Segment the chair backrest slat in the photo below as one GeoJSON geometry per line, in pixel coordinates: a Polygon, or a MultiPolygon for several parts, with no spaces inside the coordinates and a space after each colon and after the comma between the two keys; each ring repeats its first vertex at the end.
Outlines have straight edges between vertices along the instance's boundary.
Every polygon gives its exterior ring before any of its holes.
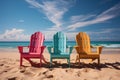
{"type": "Polygon", "coordinates": [[[44,39],[44,35],[40,32],[35,32],[37,33],[32,34],[30,42],[30,47],[29,52],[40,53],[40,49],[41,51],[40,46],[43,46],[44,39]]]}
{"type": "Polygon", "coordinates": [[[61,32],[57,32],[54,36],[54,53],[61,54],[59,53],[64,53],[66,50],[66,36],[64,35],[65,34],[61,32]]]}
{"type": "Polygon", "coordinates": [[[84,32],[81,32],[76,35],[76,40],[77,44],[80,48],[80,49],[78,53],[87,53],[91,52],[90,41],[90,39],[88,35],[84,32]]]}

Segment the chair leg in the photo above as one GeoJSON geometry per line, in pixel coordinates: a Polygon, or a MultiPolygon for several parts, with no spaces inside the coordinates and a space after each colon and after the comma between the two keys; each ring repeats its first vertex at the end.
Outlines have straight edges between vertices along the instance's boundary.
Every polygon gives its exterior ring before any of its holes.
{"type": "Polygon", "coordinates": [[[22,57],[20,55],[20,66],[22,66],[22,57]]]}
{"type": "Polygon", "coordinates": [[[80,64],[80,53],[79,56],[78,60],[79,58],[79,66],[80,64]]]}
{"type": "Polygon", "coordinates": [[[48,63],[45,59],[43,55],[42,56],[42,60],[46,63],[48,63]]]}
{"type": "Polygon", "coordinates": [[[50,58],[50,68],[52,65],[52,58],[50,58]]]}
{"type": "Polygon", "coordinates": [[[98,59],[98,65],[100,65],[100,56],[98,59]]]}
{"type": "Polygon", "coordinates": [[[70,68],[70,58],[67,59],[67,61],[70,68]]]}
{"type": "Polygon", "coordinates": [[[39,65],[41,68],[42,64],[42,60],[40,58],[40,65],[39,65]]]}
{"type": "Polygon", "coordinates": [[[78,58],[78,54],[76,57],[75,63],[77,63],[78,58]]]}

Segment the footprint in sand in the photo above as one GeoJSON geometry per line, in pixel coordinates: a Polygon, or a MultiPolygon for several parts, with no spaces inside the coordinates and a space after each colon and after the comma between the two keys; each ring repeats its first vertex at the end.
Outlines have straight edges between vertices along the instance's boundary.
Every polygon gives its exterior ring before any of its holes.
{"type": "Polygon", "coordinates": [[[79,70],[76,75],[79,77],[80,77],[81,73],[79,70]]]}
{"type": "Polygon", "coordinates": [[[16,77],[12,77],[8,78],[8,80],[16,80],[18,78],[16,77]]]}
{"type": "Polygon", "coordinates": [[[3,69],[3,72],[8,72],[12,70],[14,68],[10,67],[6,67],[8,68],[3,69]]]}
{"type": "Polygon", "coordinates": [[[2,60],[1,63],[3,63],[7,64],[8,63],[6,59],[6,61],[4,60],[2,60]]]}
{"type": "MultiPolygon", "coordinates": [[[[54,76],[50,74],[49,75],[45,74],[46,75],[42,75],[44,76],[40,79],[43,80],[50,80],[48,79],[54,78],[54,76]]],[[[54,79],[52,79],[52,80],[53,80],[54,79]]]]}
{"type": "Polygon", "coordinates": [[[0,64],[0,66],[4,66],[4,64],[0,64]]]}
{"type": "Polygon", "coordinates": [[[35,74],[33,72],[29,71],[25,71],[24,74],[28,76],[35,76],[35,74]]]}
{"type": "Polygon", "coordinates": [[[65,72],[69,73],[73,73],[73,69],[66,69],[65,72]]]}
{"type": "Polygon", "coordinates": [[[0,74],[2,74],[9,71],[5,70],[2,70],[4,71],[0,71],[0,74]]]}
{"type": "Polygon", "coordinates": [[[20,71],[20,73],[24,73],[25,72],[25,68],[21,68],[20,71]]]}
{"type": "Polygon", "coordinates": [[[0,74],[2,74],[10,71],[14,68],[8,66],[6,67],[5,65],[5,67],[1,69],[0,74]]]}
{"type": "MultiPolygon", "coordinates": [[[[36,75],[34,76],[43,76],[43,78],[46,76],[49,71],[52,71],[49,69],[47,70],[42,70],[38,72],[39,71],[36,71],[36,75]]],[[[50,77],[51,77],[51,76],[50,75],[50,77]]]]}
{"type": "Polygon", "coordinates": [[[47,78],[53,78],[53,75],[46,75],[47,78]]]}
{"type": "Polygon", "coordinates": [[[85,68],[84,67],[83,72],[89,72],[90,70],[91,69],[85,68]]]}
{"type": "Polygon", "coordinates": [[[42,74],[47,74],[48,71],[49,73],[49,70],[45,70],[47,71],[42,72],[42,74]]]}
{"type": "Polygon", "coordinates": [[[47,71],[42,72],[42,75],[44,75],[43,79],[48,78],[53,78],[54,76],[48,72],[50,72],[50,70],[45,70],[47,71]]]}
{"type": "Polygon", "coordinates": [[[26,75],[30,76],[34,76],[36,74],[30,70],[25,68],[21,68],[20,71],[20,73],[24,73],[26,75]]]}

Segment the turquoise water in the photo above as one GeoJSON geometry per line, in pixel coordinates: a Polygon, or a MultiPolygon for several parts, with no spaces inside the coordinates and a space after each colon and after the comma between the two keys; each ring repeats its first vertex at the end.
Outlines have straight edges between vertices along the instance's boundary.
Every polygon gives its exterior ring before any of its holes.
{"type": "MultiPolygon", "coordinates": [[[[18,41],[20,42],[16,41],[0,41],[0,48],[15,48],[20,45],[21,46],[28,46],[29,45],[29,41],[18,41]]],[[[91,45],[96,46],[103,46],[107,48],[120,48],[120,41],[91,41],[91,45]]],[[[50,46],[54,44],[53,43],[52,41],[45,41],[44,45],[46,46],[50,46]]],[[[76,45],[76,42],[74,41],[67,41],[67,45],[74,46],[76,45]]]]}

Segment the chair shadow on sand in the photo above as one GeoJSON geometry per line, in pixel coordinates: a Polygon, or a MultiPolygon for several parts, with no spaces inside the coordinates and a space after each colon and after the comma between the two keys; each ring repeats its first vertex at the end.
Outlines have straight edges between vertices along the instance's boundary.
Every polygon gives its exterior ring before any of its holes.
{"type": "MultiPolygon", "coordinates": [[[[114,63],[101,63],[98,67],[98,64],[96,63],[88,63],[90,64],[80,63],[78,66],[78,63],[71,63],[70,69],[71,68],[75,68],[79,69],[84,68],[89,68],[101,70],[103,68],[109,68],[113,69],[111,68],[115,69],[120,70],[120,62],[116,62],[114,63]]],[[[53,69],[54,67],[57,68],[55,67],[60,68],[62,67],[63,68],[68,68],[68,65],[66,63],[64,64],[55,63],[55,65],[53,65],[53,69]]]]}
{"type": "MultiPolygon", "coordinates": [[[[46,64],[42,63],[44,64],[40,67],[50,68],[71,68],[76,69],[89,68],[100,70],[103,68],[109,68],[113,69],[120,70],[120,62],[108,63],[101,63],[98,67],[98,64],[96,63],[88,63],[88,64],[81,62],[80,64],[76,63],[71,63],[70,67],[69,67],[67,63],[58,63],[57,61],[53,61],[52,67],[49,66],[50,63],[46,64]]],[[[32,65],[33,67],[40,68],[39,63],[34,63],[37,65],[32,65]]],[[[28,67],[27,65],[26,67],[28,67]]]]}
{"type": "Polygon", "coordinates": [[[80,63],[78,66],[78,63],[71,63],[71,68],[89,68],[101,70],[103,68],[111,68],[115,69],[120,70],[120,62],[116,62],[114,63],[102,63],[99,65],[96,63],[90,63],[86,64],[84,63],[80,63]]]}

